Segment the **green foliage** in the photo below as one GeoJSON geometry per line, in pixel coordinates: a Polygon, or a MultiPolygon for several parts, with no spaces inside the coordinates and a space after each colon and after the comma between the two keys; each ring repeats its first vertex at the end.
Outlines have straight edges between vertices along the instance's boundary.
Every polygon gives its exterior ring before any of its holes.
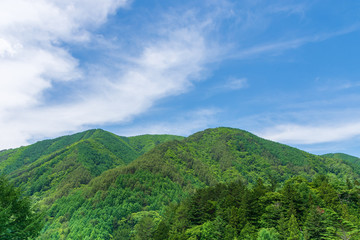
{"type": "Polygon", "coordinates": [[[286,239],[291,240],[300,240],[301,238],[301,236],[299,228],[296,217],[292,214],[289,220],[288,224],[288,228],[289,234],[288,232],[289,237],[286,239]]]}
{"type": "Polygon", "coordinates": [[[161,225],[166,226],[169,239],[282,239],[291,240],[314,239],[356,239],[359,235],[359,219],[360,213],[357,205],[351,217],[347,208],[354,206],[349,202],[345,202],[340,193],[349,191],[346,185],[336,188],[327,182],[327,178],[320,177],[312,182],[295,176],[287,181],[283,187],[274,191],[269,187],[263,186],[260,179],[255,186],[249,187],[240,182],[224,183],[198,190],[192,195],[174,207],[168,208],[161,225]],[[322,193],[324,183],[334,190],[337,197],[336,201],[327,201],[328,196],[322,193]]]}
{"type": "Polygon", "coordinates": [[[359,174],[360,172],[360,158],[342,153],[331,153],[323,155],[324,157],[329,158],[341,160],[346,164],[350,166],[353,170],[359,174]]]}
{"type": "Polygon", "coordinates": [[[279,238],[279,234],[276,230],[275,228],[269,228],[271,229],[263,228],[258,232],[258,236],[257,240],[278,240],[279,238]]]}
{"type": "Polygon", "coordinates": [[[352,163],[358,164],[360,163],[360,159],[357,157],[342,153],[328,153],[330,154],[325,154],[322,156],[326,157],[339,159],[352,163]]]}
{"type": "Polygon", "coordinates": [[[36,237],[39,233],[43,226],[42,214],[33,207],[29,199],[25,197],[22,197],[20,191],[10,184],[6,178],[0,175],[0,239],[26,239],[36,237]]]}
{"type": "Polygon", "coordinates": [[[259,138],[247,132],[235,129],[225,128],[217,128],[203,131],[195,134],[180,142],[170,142],[140,157],[139,161],[133,163],[137,168],[145,167],[149,167],[149,164],[161,164],[157,170],[153,167],[155,171],[163,171],[163,167],[168,167],[167,164],[171,164],[172,168],[165,172],[168,174],[172,174],[175,181],[186,181],[180,184],[185,184],[196,185],[197,187],[210,186],[223,181],[231,181],[235,179],[241,179],[253,185],[258,179],[262,178],[265,184],[270,184],[273,182],[283,182],[293,176],[302,176],[308,180],[319,174],[335,174],[337,178],[344,179],[358,176],[358,173],[354,173],[352,168],[341,160],[337,159],[327,159],[317,156],[277,143],[259,138]]]}
{"type": "Polygon", "coordinates": [[[146,234],[155,234],[161,219],[160,214],[167,205],[174,201],[179,201],[183,194],[181,188],[169,179],[164,179],[162,176],[143,171],[135,174],[123,174],[117,177],[115,183],[108,187],[102,187],[101,185],[106,183],[106,175],[102,175],[92,181],[92,183],[100,183],[92,186],[99,189],[93,193],[91,188],[82,193],[72,194],[66,197],[62,197],[55,202],[50,209],[50,216],[55,220],[48,224],[44,233],[44,239],[55,239],[58,232],[65,226],[70,230],[66,238],[75,239],[79,236],[88,236],[94,232],[94,234],[101,233],[102,239],[111,239],[111,236],[117,236],[121,239],[127,239],[132,238],[143,239],[146,234]]]}
{"type": "Polygon", "coordinates": [[[158,145],[162,143],[174,140],[178,140],[179,141],[184,139],[184,137],[171,135],[141,135],[139,136],[129,137],[125,139],[134,149],[142,155],[143,154],[149,151],[158,145]]]}
{"type": "Polygon", "coordinates": [[[125,138],[100,130],[93,130],[52,140],[48,140],[26,147],[0,152],[0,171],[8,173],[12,183],[25,189],[25,194],[33,196],[41,206],[48,208],[45,225],[37,239],[235,239],[316,239],[350,237],[356,238],[359,234],[360,183],[356,181],[360,172],[350,163],[338,158],[316,156],[284,145],[263,139],[244,131],[228,128],[215,128],[196,133],[187,138],[167,135],[147,135],[125,138]]]}

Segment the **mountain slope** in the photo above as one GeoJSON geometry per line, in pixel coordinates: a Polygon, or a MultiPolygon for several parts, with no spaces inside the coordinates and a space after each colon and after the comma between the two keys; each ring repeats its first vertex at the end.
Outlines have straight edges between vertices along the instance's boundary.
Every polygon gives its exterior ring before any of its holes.
{"type": "Polygon", "coordinates": [[[360,158],[346,154],[342,153],[328,153],[330,154],[325,154],[321,156],[332,158],[340,159],[346,162],[357,165],[360,165],[360,158]]]}
{"type": "Polygon", "coordinates": [[[346,154],[342,153],[331,153],[322,155],[324,157],[329,158],[342,160],[342,161],[350,166],[355,172],[360,173],[360,158],[346,154]]]}
{"type": "Polygon", "coordinates": [[[99,129],[95,129],[72,135],[49,140],[42,141],[26,147],[4,151],[0,153],[0,173],[5,174],[18,186],[22,187],[27,195],[31,195],[46,202],[46,204],[50,204],[58,198],[68,194],[72,189],[88,183],[92,179],[107,170],[116,167],[126,165],[148,150],[153,146],[172,139],[181,139],[182,137],[168,135],[140,136],[128,138],[119,136],[99,129]]]}
{"type": "Polygon", "coordinates": [[[330,182],[336,182],[345,183],[346,178],[358,178],[360,174],[340,159],[326,158],[310,154],[288,146],[263,139],[242,130],[227,128],[217,128],[202,131],[180,141],[176,140],[167,142],[159,145],[125,166],[121,166],[105,171],[87,184],[56,200],[50,209],[48,222],[41,235],[40,239],[57,239],[61,238],[76,239],[112,239],[127,239],[134,238],[137,230],[146,220],[150,228],[156,228],[162,218],[166,206],[174,202],[178,202],[187,197],[197,189],[209,186],[214,186],[219,183],[240,180],[253,187],[259,178],[264,179],[266,185],[275,188],[294,176],[301,176],[308,181],[321,174],[328,175],[330,182]]]}
{"type": "Polygon", "coordinates": [[[25,165],[30,164],[41,157],[63,149],[83,140],[91,139],[95,139],[115,154],[119,153],[126,163],[128,163],[140,155],[149,150],[156,145],[174,139],[181,139],[184,137],[169,135],[149,135],[130,137],[121,137],[106,131],[99,129],[94,129],[71,135],[42,141],[41,141],[31,145],[14,149],[0,151],[0,173],[7,174],[25,165]]]}
{"type": "Polygon", "coordinates": [[[0,167],[1,173],[7,174],[23,166],[24,165],[29,164],[44,155],[50,154],[75,143],[81,140],[88,139],[96,130],[87,131],[68,136],[65,136],[54,139],[41,141],[26,147],[19,147],[21,148],[7,150],[0,152],[0,167]]]}
{"type": "Polygon", "coordinates": [[[148,169],[154,172],[166,172],[166,175],[175,179],[180,175],[183,175],[185,179],[199,180],[207,185],[212,185],[224,181],[233,180],[236,178],[240,178],[250,183],[254,183],[259,177],[269,181],[272,179],[281,182],[295,175],[301,175],[308,179],[317,174],[325,174],[330,173],[337,175],[341,178],[345,178],[348,174],[356,176],[360,173],[354,173],[352,168],[347,165],[340,159],[324,158],[281,144],[260,138],[248,132],[236,129],[226,128],[218,128],[216,129],[209,129],[195,134],[181,141],[175,141],[169,142],[154,149],[148,153],[143,155],[127,167],[131,172],[137,169],[148,169]],[[163,171],[167,167],[171,169],[163,171]]]}
{"type": "MultiPolygon", "coordinates": [[[[360,239],[359,203],[360,183],[352,184],[349,180],[347,185],[342,185],[332,182],[324,175],[320,175],[310,182],[301,177],[294,177],[287,180],[282,187],[274,188],[267,186],[260,180],[251,189],[240,181],[220,184],[200,190],[180,203],[168,208],[161,221],[156,228],[149,232],[148,239],[160,240],[167,239],[256,239],[275,239],[279,240],[296,239],[316,240],[329,239],[333,240],[350,239],[360,239]]],[[[136,237],[144,236],[145,217],[135,233],[136,237]]]]}

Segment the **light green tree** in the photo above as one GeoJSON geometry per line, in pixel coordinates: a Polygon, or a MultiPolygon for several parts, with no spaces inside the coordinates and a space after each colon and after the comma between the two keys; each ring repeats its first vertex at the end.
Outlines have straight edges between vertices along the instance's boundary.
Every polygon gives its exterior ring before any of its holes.
{"type": "Polygon", "coordinates": [[[271,228],[262,228],[258,233],[258,235],[257,240],[279,240],[279,233],[275,230],[277,229],[271,228]]]}
{"type": "Polygon", "coordinates": [[[296,217],[292,214],[290,218],[288,223],[289,235],[288,240],[299,240],[301,239],[301,235],[297,221],[296,217]]]}
{"type": "Polygon", "coordinates": [[[29,199],[21,196],[21,192],[11,184],[9,182],[4,176],[0,176],[0,239],[25,239],[37,237],[39,233],[43,226],[42,214],[41,214],[33,208],[29,199]]]}

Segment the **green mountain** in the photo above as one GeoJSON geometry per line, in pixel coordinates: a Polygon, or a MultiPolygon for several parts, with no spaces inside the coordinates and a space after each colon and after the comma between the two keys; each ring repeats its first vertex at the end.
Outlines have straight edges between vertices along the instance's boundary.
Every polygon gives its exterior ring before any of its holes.
{"type": "Polygon", "coordinates": [[[49,140],[42,141],[29,146],[11,150],[4,151],[0,153],[0,173],[5,174],[18,186],[22,187],[27,195],[35,196],[41,199],[46,199],[47,204],[62,196],[67,195],[72,189],[88,183],[92,179],[108,169],[126,165],[157,144],[174,139],[182,139],[182,137],[166,135],[140,136],[126,138],[98,129],[49,140]]]}
{"type": "Polygon", "coordinates": [[[329,178],[323,175],[319,175],[310,181],[298,176],[288,179],[281,187],[275,188],[265,185],[260,179],[252,189],[240,181],[218,184],[214,186],[199,190],[188,198],[168,208],[163,217],[151,233],[143,231],[152,219],[144,218],[140,221],[134,236],[143,239],[249,239],[275,239],[279,240],[298,239],[360,239],[359,203],[360,183],[353,184],[348,181],[347,185],[331,182],[329,178]]]}
{"type": "Polygon", "coordinates": [[[328,153],[330,154],[325,154],[321,156],[332,158],[340,159],[346,162],[357,165],[360,165],[360,158],[346,154],[342,153],[328,153]]]}
{"type": "Polygon", "coordinates": [[[251,184],[255,183],[258,178],[262,178],[267,181],[273,181],[282,182],[293,176],[302,176],[310,180],[315,174],[332,174],[342,178],[349,176],[357,176],[360,172],[356,172],[341,159],[327,158],[310,154],[306,152],[281,144],[260,138],[248,132],[236,129],[226,128],[217,128],[215,129],[209,129],[192,135],[182,141],[172,141],[160,146],[147,154],[143,155],[127,167],[129,169],[149,169],[153,172],[166,173],[165,175],[182,184],[196,185],[200,187],[209,185],[213,185],[219,182],[241,179],[251,184]]]}
{"type": "Polygon", "coordinates": [[[100,130],[93,130],[52,140],[45,141],[23,148],[0,152],[0,169],[9,176],[11,180],[21,187],[47,210],[46,224],[39,239],[151,239],[159,232],[172,212],[166,209],[188,200],[199,189],[237,182],[241,182],[249,189],[256,188],[259,178],[273,192],[277,189],[281,189],[288,180],[298,176],[306,182],[311,182],[319,176],[326,176],[328,182],[342,186],[359,178],[360,171],[342,159],[313,155],[288,146],[260,138],[246,131],[228,128],[215,128],[196,133],[186,138],[164,135],[155,136],[149,135],[125,138],[100,130]],[[154,235],[148,236],[146,232],[154,235]]]}
{"type": "Polygon", "coordinates": [[[331,153],[322,155],[324,157],[330,158],[343,160],[345,163],[352,167],[355,172],[359,173],[360,171],[360,158],[346,154],[342,153],[331,153]]]}

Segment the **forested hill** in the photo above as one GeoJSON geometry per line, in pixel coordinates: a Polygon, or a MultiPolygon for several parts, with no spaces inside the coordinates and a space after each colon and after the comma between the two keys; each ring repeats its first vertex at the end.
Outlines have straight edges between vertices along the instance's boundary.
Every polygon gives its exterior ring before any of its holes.
{"type": "Polygon", "coordinates": [[[218,128],[214,129],[210,129],[196,133],[181,141],[173,141],[163,144],[142,156],[125,168],[130,172],[135,172],[139,170],[149,170],[152,172],[160,173],[184,185],[210,186],[219,182],[232,181],[238,179],[251,184],[255,183],[257,179],[261,178],[270,184],[271,181],[282,182],[293,176],[302,176],[306,179],[310,179],[317,174],[326,174],[343,179],[347,177],[357,177],[360,172],[355,169],[346,162],[338,158],[329,158],[315,155],[281,144],[258,137],[248,132],[236,129],[226,128],[218,128]]]}
{"type": "Polygon", "coordinates": [[[50,196],[55,199],[66,194],[74,188],[86,184],[93,178],[99,175],[106,170],[120,166],[124,166],[155,146],[163,142],[175,139],[182,139],[184,137],[168,135],[147,135],[132,137],[121,137],[106,131],[99,129],[94,129],[72,135],[60,137],[55,139],[41,141],[28,146],[4,151],[0,152],[0,173],[5,174],[18,186],[22,187],[27,195],[35,195],[42,199],[50,196]]]}
{"type": "MultiPolygon", "coordinates": [[[[186,209],[186,202],[193,197],[197,190],[227,184],[224,189],[231,188],[233,182],[242,184],[250,192],[261,182],[270,194],[275,194],[286,186],[285,182],[297,177],[305,184],[309,184],[316,179],[325,179],[328,184],[357,187],[355,183],[360,173],[357,168],[340,158],[318,156],[281,144],[263,139],[245,131],[229,128],[214,128],[196,133],[186,138],[164,135],[157,136],[147,135],[137,137],[125,138],[100,130],[94,130],[58,139],[41,142],[31,146],[0,153],[0,167],[17,185],[22,186],[26,193],[33,196],[47,211],[46,224],[38,239],[166,239],[171,236],[175,239],[214,239],[201,237],[202,225],[207,221],[213,221],[218,216],[213,211],[212,218],[204,218],[205,222],[193,221],[182,209],[186,209]],[[169,226],[169,219],[176,221],[187,221],[174,226],[169,226]],[[190,229],[197,231],[193,235],[185,233],[190,229]],[[168,209],[181,209],[174,212],[168,209]],[[164,235],[158,233],[169,233],[164,235]]],[[[257,234],[263,226],[257,222],[258,218],[251,221],[252,235],[256,239],[257,234]]],[[[246,223],[234,229],[232,239],[239,236],[246,223]]],[[[212,202],[219,207],[215,202],[220,199],[205,199],[211,211],[212,202]]],[[[234,213],[237,217],[242,216],[238,205],[233,205],[238,209],[234,213]]],[[[302,221],[308,216],[302,213],[302,221]]],[[[284,216],[288,222],[291,216],[284,216]]],[[[259,218],[264,213],[258,212],[259,218]]],[[[224,206],[225,211],[229,206],[224,206]]]]}
{"type": "Polygon", "coordinates": [[[360,158],[346,154],[342,153],[330,153],[322,155],[324,157],[331,158],[340,159],[354,167],[360,167],[360,158]]]}

